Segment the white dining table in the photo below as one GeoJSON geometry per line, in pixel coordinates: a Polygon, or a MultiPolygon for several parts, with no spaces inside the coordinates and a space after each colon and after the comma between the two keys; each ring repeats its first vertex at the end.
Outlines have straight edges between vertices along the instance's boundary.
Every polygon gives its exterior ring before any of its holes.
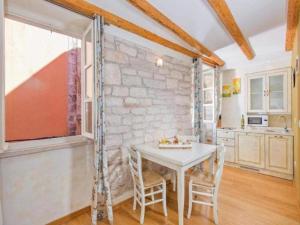
{"type": "Polygon", "coordinates": [[[185,171],[194,166],[197,165],[206,160],[209,159],[210,168],[210,172],[213,173],[214,167],[214,157],[217,147],[216,145],[205,144],[193,142],[191,149],[159,149],[158,144],[149,144],[137,145],[136,148],[141,154],[142,158],[143,158],[156,163],[174,170],[177,172],[177,190],[178,212],[178,225],[184,225],[184,214],[185,182],[185,171]]]}

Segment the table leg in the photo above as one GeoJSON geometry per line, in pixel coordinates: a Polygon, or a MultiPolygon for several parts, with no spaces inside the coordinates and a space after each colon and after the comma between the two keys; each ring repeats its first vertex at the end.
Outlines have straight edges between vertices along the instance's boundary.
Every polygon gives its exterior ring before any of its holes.
{"type": "Polygon", "coordinates": [[[183,225],[184,223],[184,203],[185,179],[185,173],[183,169],[178,169],[177,172],[177,189],[178,207],[178,223],[179,225],[183,225]]]}
{"type": "Polygon", "coordinates": [[[210,175],[213,175],[214,173],[214,168],[215,154],[212,154],[209,160],[209,164],[210,170],[209,169],[210,173],[209,171],[210,175]]]}

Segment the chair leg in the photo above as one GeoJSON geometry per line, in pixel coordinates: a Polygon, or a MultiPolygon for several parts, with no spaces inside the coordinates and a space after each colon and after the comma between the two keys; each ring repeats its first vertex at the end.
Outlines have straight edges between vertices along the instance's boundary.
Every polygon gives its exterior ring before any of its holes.
{"type": "Polygon", "coordinates": [[[218,219],[218,213],[217,204],[215,203],[214,202],[213,209],[214,223],[217,225],[219,224],[218,219]]]}
{"type": "Polygon", "coordinates": [[[134,200],[133,205],[133,209],[135,212],[136,208],[137,198],[136,190],[134,187],[134,198],[133,202],[134,200]]]}
{"type": "Polygon", "coordinates": [[[140,220],[140,224],[143,224],[144,222],[145,208],[145,198],[144,196],[142,200],[141,211],[140,220]]]}
{"type": "Polygon", "coordinates": [[[218,194],[214,193],[213,198],[213,209],[214,223],[217,225],[219,224],[218,217],[218,208],[217,199],[217,195],[218,194]]]}
{"type": "Polygon", "coordinates": [[[189,183],[189,204],[187,218],[190,219],[192,210],[192,202],[193,198],[192,189],[192,180],[190,180],[189,183]]]}
{"type": "Polygon", "coordinates": [[[164,179],[163,184],[163,205],[164,215],[167,216],[167,211],[166,196],[166,182],[164,179]]]}
{"type": "Polygon", "coordinates": [[[172,180],[173,186],[173,192],[177,191],[176,190],[176,173],[172,173],[174,174],[171,176],[173,176],[172,180]]]}
{"type": "MultiPolygon", "coordinates": [[[[151,200],[154,201],[155,199],[154,198],[154,194],[151,195],[151,200]]],[[[153,193],[154,192],[154,188],[153,187],[149,190],[153,193]]]]}

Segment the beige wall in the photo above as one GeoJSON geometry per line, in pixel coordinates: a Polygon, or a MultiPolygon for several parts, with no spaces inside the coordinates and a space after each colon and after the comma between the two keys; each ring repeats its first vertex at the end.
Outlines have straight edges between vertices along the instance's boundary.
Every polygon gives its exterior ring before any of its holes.
{"type": "Polygon", "coordinates": [[[68,148],[14,157],[2,158],[0,162],[2,176],[3,214],[5,225],[40,225],[45,224],[70,213],[90,205],[91,194],[92,190],[93,172],[92,164],[93,160],[93,155],[92,146],[85,145],[72,148],[68,148]]]}
{"type": "MultiPolygon", "coordinates": [[[[300,114],[300,72],[298,71],[297,70],[296,77],[296,86],[292,91],[292,119],[293,123],[292,123],[295,136],[294,146],[295,152],[294,154],[296,163],[295,174],[295,179],[298,191],[298,199],[300,203],[300,130],[299,126],[300,114]]],[[[296,57],[300,58],[300,23],[299,21],[294,42],[293,50],[292,63],[292,67],[295,68],[296,61],[296,57]]],[[[300,18],[299,16],[299,20],[300,22],[300,18]]]]}

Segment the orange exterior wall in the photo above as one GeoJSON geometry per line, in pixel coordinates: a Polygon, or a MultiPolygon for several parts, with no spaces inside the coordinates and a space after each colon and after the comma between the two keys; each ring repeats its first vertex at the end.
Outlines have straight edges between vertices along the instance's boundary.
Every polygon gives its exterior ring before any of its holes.
{"type": "Polygon", "coordinates": [[[23,83],[7,95],[5,98],[6,141],[36,139],[49,137],[66,136],[68,135],[68,67],[68,52],[65,52],[35,74],[29,79],[23,83]]]}

